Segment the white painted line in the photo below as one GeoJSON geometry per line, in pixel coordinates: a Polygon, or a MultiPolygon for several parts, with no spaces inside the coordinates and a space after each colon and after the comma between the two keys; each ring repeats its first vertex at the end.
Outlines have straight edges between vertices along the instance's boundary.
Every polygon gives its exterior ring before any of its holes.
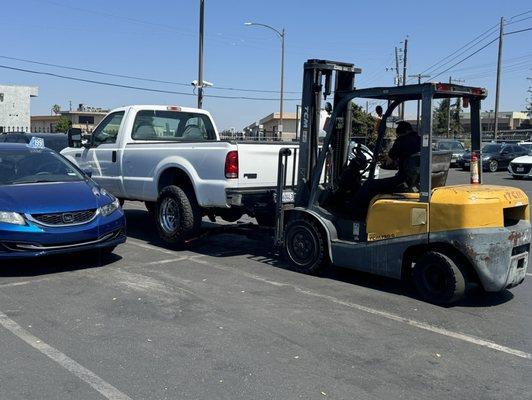
{"type": "Polygon", "coordinates": [[[187,257],[185,256],[183,257],[175,258],[162,260],[158,261],[154,261],[143,264],[145,265],[152,265],[165,264],[182,261],[187,260],[191,257],[187,257]]]}
{"type": "Polygon", "coordinates": [[[92,387],[107,399],[112,400],[132,400],[131,398],[84,367],[63,353],[49,345],[27,331],[5,314],[0,311],[0,325],[28,344],[42,353],[92,387]]]}
{"type": "Polygon", "coordinates": [[[128,238],[127,243],[146,249],[153,250],[161,252],[165,254],[170,254],[175,256],[176,252],[162,248],[144,243],[139,241],[128,238]]]}
{"type": "Polygon", "coordinates": [[[532,276],[532,273],[526,273],[527,276],[532,276]]]}
{"type": "Polygon", "coordinates": [[[7,287],[12,287],[25,285],[49,280],[49,278],[42,278],[38,279],[24,281],[20,281],[2,284],[0,284],[0,288],[7,287]]]}
{"type": "Polygon", "coordinates": [[[211,266],[220,269],[236,273],[240,275],[278,287],[291,287],[297,292],[310,296],[321,298],[337,304],[378,316],[414,327],[470,343],[526,359],[532,359],[532,354],[495,343],[491,341],[458,332],[451,331],[437,326],[407,318],[397,315],[358,304],[341,300],[332,296],[326,295],[303,289],[294,285],[270,280],[253,274],[216,264],[194,257],[189,257],[190,260],[199,264],[211,266]]]}

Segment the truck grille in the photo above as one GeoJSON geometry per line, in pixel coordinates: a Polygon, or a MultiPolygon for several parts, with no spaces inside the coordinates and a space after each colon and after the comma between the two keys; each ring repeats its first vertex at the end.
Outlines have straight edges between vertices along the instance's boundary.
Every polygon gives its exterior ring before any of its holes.
{"type": "Polygon", "coordinates": [[[513,173],[518,174],[528,174],[530,171],[532,167],[532,164],[515,163],[511,163],[511,168],[513,173]]]}
{"type": "Polygon", "coordinates": [[[97,209],[93,209],[91,210],[86,210],[80,211],[59,213],[47,214],[32,214],[31,216],[35,221],[44,225],[53,226],[64,226],[81,224],[86,223],[92,220],[96,215],[97,209]]]}

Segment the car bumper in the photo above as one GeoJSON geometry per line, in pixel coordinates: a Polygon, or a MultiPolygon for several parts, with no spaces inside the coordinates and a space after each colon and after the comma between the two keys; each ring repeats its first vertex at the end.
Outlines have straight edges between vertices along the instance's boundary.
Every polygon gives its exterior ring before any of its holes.
{"type": "Polygon", "coordinates": [[[509,173],[513,176],[526,177],[532,177],[532,165],[530,164],[509,164],[508,169],[509,173]]]}
{"type": "Polygon", "coordinates": [[[27,258],[100,249],[114,247],[126,241],[126,226],[123,211],[118,211],[106,217],[99,217],[90,223],[76,226],[56,228],[39,226],[31,223],[24,227],[12,227],[8,230],[0,228],[0,259],[27,258]]]}

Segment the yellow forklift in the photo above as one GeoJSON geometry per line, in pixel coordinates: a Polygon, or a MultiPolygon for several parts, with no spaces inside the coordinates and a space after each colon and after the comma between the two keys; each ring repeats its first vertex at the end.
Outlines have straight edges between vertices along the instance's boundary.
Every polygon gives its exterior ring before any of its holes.
{"type": "Polygon", "coordinates": [[[412,280],[423,300],[439,304],[452,304],[464,295],[468,283],[477,283],[486,291],[494,292],[517,286],[525,280],[531,240],[530,208],[526,194],[518,188],[482,184],[482,168],[470,169],[479,173],[471,184],[446,186],[451,154],[432,151],[433,102],[439,99],[459,98],[471,110],[471,131],[472,163],[482,160],[480,107],[487,94],[486,89],[443,83],[426,83],[411,85],[354,89],[355,74],[362,72],[352,64],[323,60],[308,60],[304,65],[304,75],[299,143],[297,151],[285,148],[280,151],[276,195],[276,215],[275,240],[295,270],[306,273],[317,273],[329,264],[397,279],[412,280]],[[369,170],[368,180],[374,179],[379,156],[384,146],[387,123],[394,110],[406,101],[421,101],[420,151],[409,160],[413,172],[404,188],[396,193],[376,195],[362,217],[356,210],[357,204],[342,205],[343,194],[359,191],[369,170]],[[373,154],[349,142],[352,134],[351,103],[355,99],[383,101],[388,104],[381,121],[373,154]],[[325,101],[334,90],[333,110],[325,126],[326,136],[320,140],[320,115],[322,96],[325,101]],[[350,182],[345,179],[347,169],[356,170],[350,182]]]}

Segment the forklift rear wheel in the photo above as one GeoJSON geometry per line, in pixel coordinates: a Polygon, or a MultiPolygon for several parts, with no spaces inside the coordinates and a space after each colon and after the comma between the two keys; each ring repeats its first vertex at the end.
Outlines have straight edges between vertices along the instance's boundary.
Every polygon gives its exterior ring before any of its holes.
{"type": "Polygon", "coordinates": [[[459,265],[454,262],[451,258],[442,253],[434,251],[428,251],[419,258],[414,267],[412,277],[417,290],[423,299],[429,302],[437,304],[450,304],[455,302],[462,298],[465,292],[466,282],[464,275],[459,265]]]}
{"type": "Polygon", "coordinates": [[[293,267],[296,271],[311,274],[315,274],[323,270],[327,263],[327,259],[325,241],[320,231],[314,222],[305,219],[290,221],[286,228],[285,234],[284,249],[285,255],[291,263],[293,267]]]}

